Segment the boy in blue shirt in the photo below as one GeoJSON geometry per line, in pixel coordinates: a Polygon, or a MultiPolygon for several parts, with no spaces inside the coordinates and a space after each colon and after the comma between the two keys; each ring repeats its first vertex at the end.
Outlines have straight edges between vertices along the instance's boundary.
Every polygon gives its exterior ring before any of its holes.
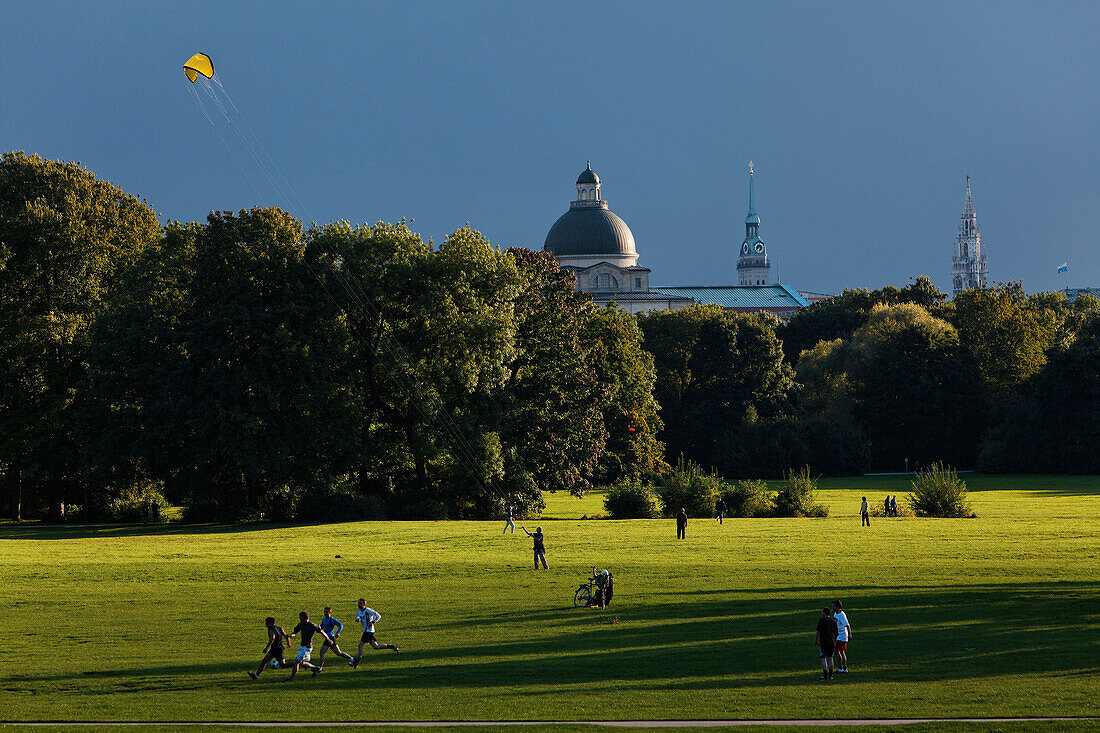
{"type": "Polygon", "coordinates": [[[319,660],[320,666],[323,667],[326,653],[329,648],[333,648],[333,653],[339,657],[349,660],[348,662],[349,666],[353,666],[351,655],[344,652],[338,647],[336,640],[342,631],[343,627],[342,623],[333,616],[331,607],[325,607],[323,613],[323,618],[321,624],[322,631],[332,640],[325,640],[322,644],[319,660]]]}

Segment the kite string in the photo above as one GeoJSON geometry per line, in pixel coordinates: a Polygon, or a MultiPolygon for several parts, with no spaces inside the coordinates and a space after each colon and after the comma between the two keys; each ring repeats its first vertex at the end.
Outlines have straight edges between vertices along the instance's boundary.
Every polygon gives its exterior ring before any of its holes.
{"type": "MultiPolygon", "coordinates": [[[[449,435],[457,452],[455,457],[463,465],[474,480],[506,501],[507,495],[497,487],[491,476],[486,476],[488,483],[480,477],[470,464],[480,464],[474,449],[450,416],[441,398],[433,389],[426,393],[438,406],[434,420],[422,410],[416,398],[417,394],[425,395],[425,391],[416,388],[411,358],[399,342],[388,334],[381,333],[378,343],[397,369],[386,369],[388,378],[408,396],[410,403],[428,424],[434,423],[449,435]],[[407,382],[402,384],[397,376],[403,377],[407,382]]],[[[308,208],[278,167],[220,81],[215,77],[218,88],[251,136],[252,142],[244,133],[241,125],[236,124],[225,105],[210,85],[203,83],[203,87],[230,126],[234,129],[255,163],[263,173],[272,187],[288,204],[292,204],[290,192],[302,210],[308,214],[308,208]],[[281,186],[257,152],[256,148],[260,149],[285,185],[281,186]]],[[[385,319],[357,282],[345,279],[336,269],[334,275],[352,301],[368,307],[382,324],[385,319]]],[[[355,321],[346,313],[317,272],[307,263],[309,271],[318,280],[326,294],[338,307],[363,343],[368,343],[355,321]]],[[[200,108],[218,133],[227,149],[255,192],[261,195],[245,169],[205,110],[200,100],[200,108]]],[[[338,254],[321,246],[321,250],[338,259],[338,254]]]]}
{"type": "MultiPolygon", "coordinates": [[[[212,85],[204,85],[228,122],[234,129],[251,154],[254,162],[262,169],[272,186],[291,208],[296,200],[298,207],[313,219],[306,205],[294,188],[278,168],[272,157],[216,75],[213,79],[229,106],[234,110],[241,124],[235,124],[228,110],[215,93],[212,85]],[[276,172],[286,186],[280,186],[268,166],[276,172]],[[259,149],[267,160],[267,165],[254,150],[259,149]],[[248,130],[251,140],[243,133],[248,130]]],[[[410,401],[418,410],[427,423],[433,422],[419,407],[413,395],[417,393],[414,379],[415,371],[412,367],[412,359],[399,342],[386,334],[381,334],[380,343],[408,381],[406,388],[410,401]]],[[[435,393],[431,394],[439,404],[436,423],[444,428],[461,454],[457,457],[465,464],[467,460],[479,464],[475,450],[449,415],[440,397],[435,393]]],[[[381,314],[355,280],[349,281],[356,286],[353,290],[348,281],[337,271],[335,276],[352,300],[371,309],[378,320],[383,321],[381,314]]],[[[334,257],[338,257],[335,252],[327,251],[334,257]]],[[[488,487],[503,494],[495,487],[488,487]]],[[[391,379],[396,382],[396,378],[391,374],[391,379]]]]}

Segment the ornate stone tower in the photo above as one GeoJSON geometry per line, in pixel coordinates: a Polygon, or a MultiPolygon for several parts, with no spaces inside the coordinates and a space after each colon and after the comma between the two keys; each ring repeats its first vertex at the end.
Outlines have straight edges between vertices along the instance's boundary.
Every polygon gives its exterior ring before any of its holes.
{"type": "Polygon", "coordinates": [[[953,295],[957,295],[965,289],[986,287],[988,283],[987,263],[986,256],[982,246],[977,216],[973,207],[969,175],[967,178],[965,205],[961,218],[952,263],[953,295]]]}
{"type": "Polygon", "coordinates": [[[765,244],[759,235],[760,219],[756,212],[754,202],[753,177],[753,164],[750,160],[749,167],[749,210],[746,219],[746,236],[741,246],[737,267],[739,285],[770,285],[770,267],[765,244]]]}

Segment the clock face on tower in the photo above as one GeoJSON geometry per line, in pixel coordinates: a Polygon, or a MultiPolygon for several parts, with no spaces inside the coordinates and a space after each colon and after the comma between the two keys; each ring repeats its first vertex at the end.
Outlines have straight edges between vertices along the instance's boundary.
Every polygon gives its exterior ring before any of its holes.
{"type": "Polygon", "coordinates": [[[763,243],[758,242],[755,246],[755,249],[757,253],[761,253],[764,251],[764,247],[763,243]]]}
{"type": "Polygon", "coordinates": [[[745,243],[742,248],[742,254],[746,256],[749,252],[749,244],[745,243]]]}

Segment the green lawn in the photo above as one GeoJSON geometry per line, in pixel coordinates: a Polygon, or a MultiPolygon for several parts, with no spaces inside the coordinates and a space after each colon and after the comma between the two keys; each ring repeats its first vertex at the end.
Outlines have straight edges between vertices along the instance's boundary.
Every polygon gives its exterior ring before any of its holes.
{"type": "MultiPolygon", "coordinates": [[[[528,538],[500,534],[504,522],[362,523],[300,527],[0,527],[0,602],[8,622],[0,642],[8,666],[0,676],[0,720],[199,720],[825,718],[1100,715],[1100,477],[967,477],[978,520],[874,519],[870,530],[859,527],[858,498],[905,492],[900,476],[822,480],[821,497],[833,511],[829,519],[692,520],[686,541],[677,542],[672,521],[543,520],[551,571],[532,572],[528,538]],[[279,685],[286,672],[267,672],[257,684],[245,677],[264,645],[263,617],[271,613],[289,630],[297,611],[332,604],[346,625],[345,648],[354,646],[353,600],[362,594],[383,616],[377,636],[401,645],[403,653],[369,652],[358,670],[330,663],[322,675],[279,685]],[[850,649],[852,674],[825,685],[817,681],[813,629],[821,606],[836,597],[844,599],[855,633],[850,649]],[[572,589],[593,564],[610,567],[617,577],[614,604],[607,612],[571,608],[572,589]]],[[[579,498],[550,496],[546,517],[576,517],[603,511],[598,497],[579,498]]]]}

